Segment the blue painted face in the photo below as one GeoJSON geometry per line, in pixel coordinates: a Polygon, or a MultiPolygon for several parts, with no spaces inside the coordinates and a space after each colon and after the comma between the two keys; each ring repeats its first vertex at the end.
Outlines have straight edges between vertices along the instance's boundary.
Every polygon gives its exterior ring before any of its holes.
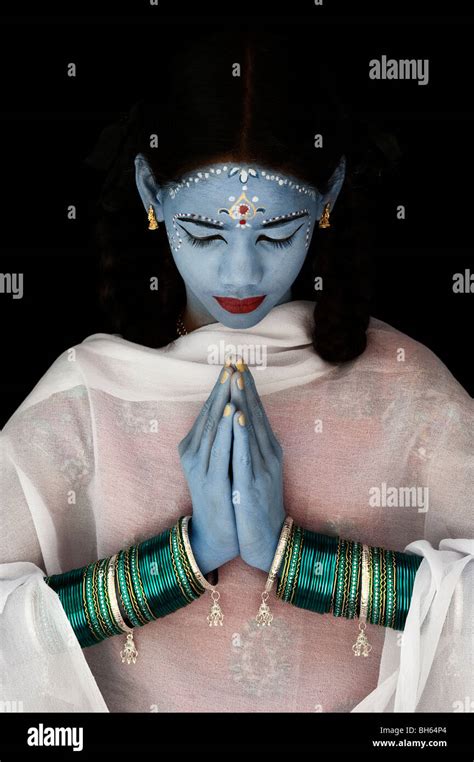
{"type": "Polygon", "coordinates": [[[145,158],[136,157],[137,183],[145,205],[152,203],[157,220],[164,221],[169,242],[176,265],[186,285],[188,309],[205,321],[209,316],[231,328],[247,328],[256,324],[276,305],[291,298],[291,287],[305,260],[314,227],[321,215],[326,200],[316,189],[293,178],[255,165],[237,166],[230,162],[213,164],[186,174],[179,183],[161,187],[153,186],[145,158]]]}

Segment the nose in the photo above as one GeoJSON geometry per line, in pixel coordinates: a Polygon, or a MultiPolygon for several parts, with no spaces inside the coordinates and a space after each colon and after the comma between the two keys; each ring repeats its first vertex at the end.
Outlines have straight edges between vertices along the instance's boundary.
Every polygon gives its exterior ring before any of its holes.
{"type": "Polygon", "coordinates": [[[250,236],[246,235],[247,231],[236,231],[223,256],[218,271],[220,282],[227,293],[240,298],[248,296],[249,287],[256,287],[261,282],[263,275],[263,268],[254,243],[250,240],[250,236]]]}

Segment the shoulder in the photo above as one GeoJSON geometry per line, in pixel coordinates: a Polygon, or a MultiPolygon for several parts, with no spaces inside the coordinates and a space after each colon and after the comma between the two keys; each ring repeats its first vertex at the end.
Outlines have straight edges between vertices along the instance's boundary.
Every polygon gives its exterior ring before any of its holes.
{"type": "Polygon", "coordinates": [[[80,344],[63,349],[39,378],[30,392],[6,422],[1,433],[12,438],[20,436],[27,441],[29,430],[56,431],[62,423],[65,435],[70,434],[75,430],[89,429],[90,411],[89,391],[81,367],[79,352],[80,344]]]}
{"type": "Polygon", "coordinates": [[[67,348],[59,354],[40,377],[31,391],[23,401],[15,412],[16,415],[49,399],[54,395],[61,394],[65,396],[78,397],[83,396],[86,390],[83,376],[78,358],[78,349],[81,344],[67,348]]]}
{"type": "Polygon", "coordinates": [[[76,349],[73,345],[58,355],[39,379],[32,390],[6,422],[1,432],[2,450],[16,466],[37,484],[42,484],[49,493],[56,488],[61,491],[65,485],[88,484],[94,469],[94,442],[89,389],[84,379],[76,349]]]}
{"type": "Polygon", "coordinates": [[[425,345],[382,320],[371,317],[367,335],[367,347],[360,359],[363,367],[397,383],[399,388],[417,397],[438,398],[440,401],[458,403],[472,409],[472,398],[439,357],[425,345]]]}

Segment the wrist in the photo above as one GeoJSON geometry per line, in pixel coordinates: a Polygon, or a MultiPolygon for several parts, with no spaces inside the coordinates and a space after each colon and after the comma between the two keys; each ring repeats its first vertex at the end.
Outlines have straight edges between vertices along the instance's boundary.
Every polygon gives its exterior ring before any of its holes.
{"type": "Polygon", "coordinates": [[[192,518],[189,523],[188,532],[189,542],[197,565],[202,574],[205,575],[223,565],[237,556],[239,552],[222,547],[216,548],[211,545],[193,525],[192,518]]]}

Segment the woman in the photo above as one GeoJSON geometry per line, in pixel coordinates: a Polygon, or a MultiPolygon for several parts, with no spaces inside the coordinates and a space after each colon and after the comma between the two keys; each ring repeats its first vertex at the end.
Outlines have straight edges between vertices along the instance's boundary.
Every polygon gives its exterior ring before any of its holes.
{"type": "Polygon", "coordinates": [[[363,150],[335,98],[327,73],[317,82],[312,71],[301,72],[287,40],[251,34],[213,39],[175,57],[161,105],[137,105],[127,123],[107,130],[90,162],[109,169],[102,193],[99,226],[104,268],[103,303],[110,318],[111,333],[94,334],[60,356],[6,425],[3,433],[0,622],[5,663],[4,700],[22,699],[25,711],[446,711],[471,690],[464,666],[470,657],[469,615],[472,592],[471,490],[472,478],[472,400],[440,361],[425,347],[370,315],[370,286],[365,250],[370,207],[365,190],[379,173],[380,154],[363,150]],[[189,542],[202,575],[217,569],[222,627],[207,628],[208,596],[135,630],[136,661],[120,662],[121,639],[110,637],[82,651],[55,591],[43,580],[95,562],[167,530],[183,515],[192,514],[189,542]],[[310,531],[422,556],[404,633],[368,623],[369,656],[357,659],[352,648],[359,631],[351,618],[323,615],[271,598],[272,626],[259,628],[256,617],[285,514],[310,531]],[[307,102],[304,122],[296,105],[307,102]],[[361,175],[369,155],[369,174],[361,175]]]}

